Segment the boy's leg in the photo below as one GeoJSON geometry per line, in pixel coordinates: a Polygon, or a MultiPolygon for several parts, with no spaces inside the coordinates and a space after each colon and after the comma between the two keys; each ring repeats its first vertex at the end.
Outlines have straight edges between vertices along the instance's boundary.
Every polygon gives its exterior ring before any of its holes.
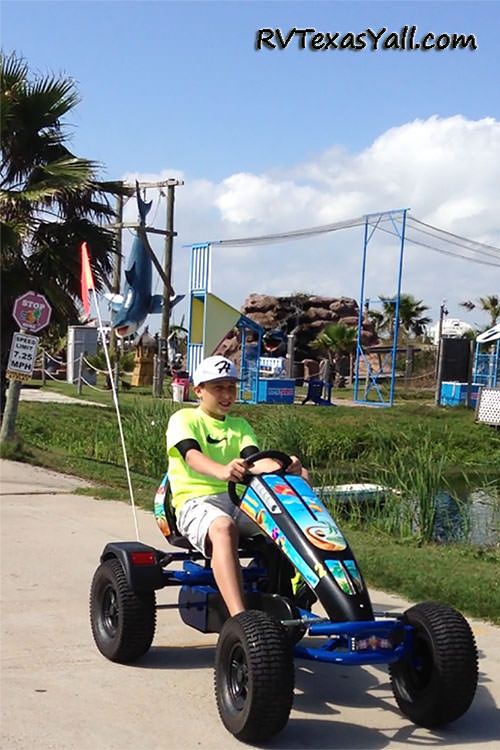
{"type": "Polygon", "coordinates": [[[212,549],[212,556],[211,565],[217,585],[231,617],[245,610],[242,576],[238,555],[238,545],[239,533],[234,521],[228,516],[222,516],[215,519],[211,524],[208,531],[208,536],[212,549]]]}

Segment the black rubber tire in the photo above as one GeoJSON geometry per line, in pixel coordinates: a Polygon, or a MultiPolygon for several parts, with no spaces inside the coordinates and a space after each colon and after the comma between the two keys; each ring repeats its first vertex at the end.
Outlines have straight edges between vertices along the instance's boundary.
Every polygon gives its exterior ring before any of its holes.
{"type": "Polygon", "coordinates": [[[109,660],[121,663],[131,663],[149,650],[154,637],[156,622],[156,603],[155,592],[136,592],[130,589],[122,566],[118,559],[114,558],[104,561],[97,569],[93,577],[90,594],[90,617],[93,636],[98,649],[109,660]]]}
{"type": "Polygon", "coordinates": [[[228,619],[222,628],[217,645],[215,669],[215,691],[218,710],[224,726],[238,739],[247,742],[263,742],[278,733],[287,723],[293,701],[294,679],[294,669],[292,649],[283,626],[267,614],[256,610],[248,610],[228,619]]]}
{"type": "Polygon", "coordinates": [[[467,621],[458,611],[443,604],[429,601],[415,605],[405,612],[404,620],[413,627],[413,649],[408,657],[389,666],[392,688],[397,703],[403,714],[416,724],[429,728],[441,726],[457,719],[465,713],[471,704],[476,691],[478,676],[478,657],[474,637],[467,621]]]}

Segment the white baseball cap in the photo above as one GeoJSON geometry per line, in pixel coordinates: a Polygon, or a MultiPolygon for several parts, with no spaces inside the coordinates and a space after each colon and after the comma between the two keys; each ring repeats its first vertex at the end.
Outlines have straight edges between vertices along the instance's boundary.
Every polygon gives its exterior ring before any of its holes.
{"type": "Polygon", "coordinates": [[[212,356],[203,360],[196,368],[193,375],[193,381],[194,387],[210,381],[219,380],[238,380],[238,374],[236,366],[233,362],[225,357],[219,356],[212,356]]]}

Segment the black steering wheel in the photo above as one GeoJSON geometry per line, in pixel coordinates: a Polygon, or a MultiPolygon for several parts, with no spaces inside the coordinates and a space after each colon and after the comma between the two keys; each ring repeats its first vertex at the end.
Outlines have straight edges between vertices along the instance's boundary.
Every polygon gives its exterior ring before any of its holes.
{"type": "MultiPolygon", "coordinates": [[[[291,457],[283,452],[274,450],[258,451],[245,459],[249,467],[253,466],[259,460],[268,458],[274,460],[275,460],[281,464],[281,468],[274,473],[281,475],[285,474],[286,470],[292,462],[291,457]]],[[[228,493],[230,498],[234,504],[239,506],[241,500],[236,491],[236,483],[232,481],[228,481],[228,493]]],[[[238,484],[249,485],[251,480],[255,475],[249,472],[248,472],[238,484]]]]}

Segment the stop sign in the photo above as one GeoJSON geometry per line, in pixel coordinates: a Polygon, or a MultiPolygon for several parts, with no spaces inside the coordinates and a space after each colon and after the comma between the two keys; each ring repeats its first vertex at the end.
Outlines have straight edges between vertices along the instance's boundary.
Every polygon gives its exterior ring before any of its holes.
{"type": "Polygon", "coordinates": [[[20,328],[30,332],[35,333],[47,326],[50,320],[51,314],[51,307],[44,295],[29,291],[18,297],[15,301],[13,311],[13,316],[20,328]]]}

